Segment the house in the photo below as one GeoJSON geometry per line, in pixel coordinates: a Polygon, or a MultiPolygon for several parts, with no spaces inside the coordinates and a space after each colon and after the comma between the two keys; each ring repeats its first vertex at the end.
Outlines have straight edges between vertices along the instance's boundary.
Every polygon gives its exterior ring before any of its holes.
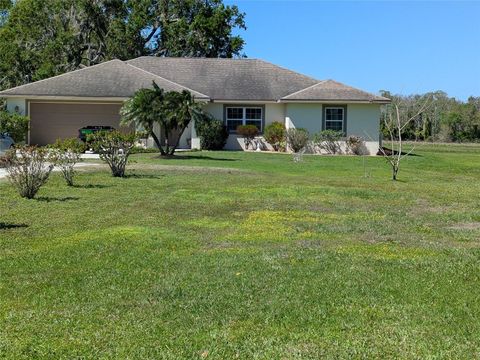
{"type": "MultiPolygon", "coordinates": [[[[312,134],[323,129],[341,130],[347,135],[357,135],[364,138],[369,152],[373,154],[377,152],[380,140],[379,129],[380,107],[390,100],[331,80],[318,80],[261,60],[249,59],[172,58],[140,57],[129,61],[114,60],[0,92],[0,97],[7,98],[7,110],[29,115],[31,122],[28,140],[30,144],[43,145],[54,142],[57,138],[76,137],[80,128],[91,125],[107,125],[120,128],[119,110],[123,102],[133,95],[139,88],[152,87],[152,80],[167,91],[189,90],[198,101],[205,102],[205,110],[224,122],[230,133],[225,149],[243,149],[243,140],[235,134],[236,126],[243,124],[255,124],[261,131],[269,124],[275,121],[283,122],[287,128],[305,128],[312,134]]],[[[181,148],[198,148],[201,144],[192,124],[182,136],[180,143],[181,148]]]]}

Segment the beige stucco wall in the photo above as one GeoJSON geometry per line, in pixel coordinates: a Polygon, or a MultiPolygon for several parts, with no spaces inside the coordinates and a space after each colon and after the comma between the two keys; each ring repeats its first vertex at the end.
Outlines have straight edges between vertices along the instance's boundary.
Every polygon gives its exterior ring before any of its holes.
{"type": "Polygon", "coordinates": [[[25,98],[8,98],[6,104],[7,102],[7,111],[12,113],[16,111],[18,108],[18,112],[22,115],[26,115],[26,110],[27,112],[26,106],[26,102],[25,98]]]}
{"type": "Polygon", "coordinates": [[[347,107],[347,135],[355,135],[363,137],[367,141],[378,141],[380,129],[379,130],[380,118],[380,104],[349,104],[347,107]]]}
{"type": "MultiPolygon", "coordinates": [[[[240,106],[253,105],[251,106],[260,105],[265,107],[265,127],[275,121],[281,122],[285,122],[285,104],[271,103],[256,103],[254,104],[237,104],[240,106]]],[[[217,119],[223,121],[224,119],[224,103],[209,103],[205,105],[204,110],[209,113],[217,119]]],[[[232,150],[244,150],[244,143],[243,138],[233,134],[228,137],[225,149],[232,150]]],[[[192,147],[199,148],[199,141],[196,136],[192,136],[192,147]]],[[[262,147],[268,149],[270,146],[259,135],[258,139],[262,141],[262,147]]]]}
{"type": "MultiPolygon", "coordinates": [[[[322,130],[322,118],[323,104],[319,103],[290,103],[286,104],[274,103],[263,104],[256,104],[265,106],[265,126],[275,121],[284,122],[287,128],[305,128],[312,135],[322,130]]],[[[347,135],[355,135],[363,137],[365,140],[367,148],[372,155],[378,150],[380,106],[379,104],[347,104],[347,135]]],[[[224,115],[224,103],[209,103],[205,105],[204,110],[208,112],[216,118],[223,121],[224,115]]],[[[236,135],[230,135],[227,141],[225,148],[231,150],[240,150],[244,149],[244,145],[243,138],[236,135]]],[[[192,147],[199,148],[199,139],[190,130],[183,136],[192,138],[192,147]]],[[[271,147],[264,141],[262,141],[262,147],[267,149],[271,147]]],[[[262,140],[261,135],[258,139],[262,140]]]]}
{"type": "Polygon", "coordinates": [[[215,118],[223,121],[223,104],[217,103],[207,103],[204,107],[203,109],[210,114],[215,118]]]}
{"type": "Polygon", "coordinates": [[[285,115],[286,105],[282,104],[271,103],[265,105],[265,113],[266,117],[265,121],[265,125],[268,125],[275,121],[283,123],[285,119],[285,115]]]}
{"type": "MultiPolygon", "coordinates": [[[[369,153],[373,155],[377,152],[379,145],[379,130],[380,108],[380,104],[347,104],[347,126],[346,130],[347,136],[354,135],[362,137],[365,141],[369,153]]],[[[286,105],[286,118],[285,123],[287,128],[303,128],[309,131],[310,136],[322,130],[322,126],[323,104],[303,103],[290,103],[286,105]]]]}
{"type": "Polygon", "coordinates": [[[193,122],[190,122],[190,123],[182,135],[179,142],[178,148],[183,149],[189,149],[191,148],[192,132],[193,122]]]}
{"type": "Polygon", "coordinates": [[[307,130],[311,135],[322,130],[322,104],[304,103],[290,103],[286,105],[286,128],[302,128],[307,130]]]}
{"type": "MultiPolygon", "coordinates": [[[[321,130],[322,126],[322,117],[323,105],[316,103],[290,103],[286,104],[276,103],[256,103],[250,105],[261,105],[265,107],[265,126],[275,121],[284,122],[287,128],[295,127],[307,129],[311,135],[321,130]]],[[[347,104],[347,135],[357,135],[363,137],[371,154],[377,153],[379,144],[379,128],[380,108],[380,104],[347,104]]],[[[180,143],[180,148],[200,148],[200,142],[195,131],[193,123],[186,130],[182,136],[180,143]]],[[[204,105],[204,110],[216,118],[223,121],[224,113],[224,103],[208,103],[204,105]]],[[[26,102],[24,98],[9,98],[7,101],[7,110],[13,112],[17,107],[20,114],[26,114],[28,110],[25,108],[26,102]]],[[[225,148],[231,150],[242,150],[244,147],[243,139],[235,135],[230,135],[225,148]]],[[[270,148],[266,141],[262,141],[264,150],[270,148]]],[[[238,104],[243,106],[249,104],[238,104]]]]}
{"type": "MultiPolygon", "coordinates": [[[[346,128],[347,135],[355,135],[363,137],[366,140],[378,141],[379,135],[379,128],[380,108],[380,104],[347,104],[347,130],[346,128]]],[[[289,103],[286,108],[286,123],[287,127],[303,128],[309,131],[311,135],[322,130],[322,116],[323,106],[322,104],[294,103],[296,104],[289,103]]]]}

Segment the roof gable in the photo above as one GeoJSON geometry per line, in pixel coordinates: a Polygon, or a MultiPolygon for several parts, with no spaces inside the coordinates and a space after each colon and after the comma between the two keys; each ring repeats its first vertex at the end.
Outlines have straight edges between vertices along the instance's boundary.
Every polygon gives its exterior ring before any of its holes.
{"type": "Polygon", "coordinates": [[[187,88],[156,75],[135,67],[119,60],[112,60],[97,65],[70,72],[64,74],[17,87],[0,92],[0,96],[44,96],[67,97],[90,97],[127,98],[132,96],[139,89],[152,87],[153,80],[162,88],[167,91],[176,91],[189,90],[196,98],[208,99],[208,96],[187,88]]]}
{"type": "Polygon", "coordinates": [[[281,98],[281,100],[300,101],[358,101],[381,102],[388,102],[391,101],[387,98],[375,95],[356,88],[351,87],[333,80],[325,80],[304,89],[281,98]]]}

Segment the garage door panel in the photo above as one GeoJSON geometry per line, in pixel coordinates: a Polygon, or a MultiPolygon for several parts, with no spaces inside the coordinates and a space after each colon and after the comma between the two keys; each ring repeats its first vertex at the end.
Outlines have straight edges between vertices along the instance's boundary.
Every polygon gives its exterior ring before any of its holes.
{"type": "Polygon", "coordinates": [[[120,129],[120,118],[119,111],[122,104],[72,104],[50,103],[40,103],[30,102],[30,144],[44,145],[54,143],[57,139],[62,138],[77,137],[79,129],[85,126],[111,126],[116,129],[120,129]]]}

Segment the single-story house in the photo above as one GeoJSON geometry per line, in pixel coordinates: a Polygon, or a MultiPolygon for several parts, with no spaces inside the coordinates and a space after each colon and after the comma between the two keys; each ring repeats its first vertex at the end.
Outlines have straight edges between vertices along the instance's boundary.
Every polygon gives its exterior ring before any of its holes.
{"type": "MultiPolygon", "coordinates": [[[[119,110],[123,102],[133,95],[139,88],[152,87],[152,80],[167,91],[189,90],[198,101],[206,103],[204,109],[216,118],[223,120],[230,133],[225,149],[242,149],[245,143],[234,133],[239,124],[255,124],[262,132],[266,125],[276,121],[284,123],[287,128],[305,128],[312,134],[323,129],[341,130],[347,135],[356,135],[364,138],[369,152],[373,154],[377,152],[380,140],[379,122],[381,105],[390,102],[387,98],[368,93],[332,80],[318,80],[264,61],[255,59],[170,58],[152,57],[141,57],[128,61],[113,60],[0,92],[0,97],[7,98],[7,111],[15,111],[29,116],[31,120],[28,143],[42,145],[54,142],[57,138],[76,137],[79,129],[85,126],[107,125],[120,128],[119,110]]],[[[193,126],[189,126],[181,138],[180,148],[199,148],[200,141],[193,126]]]]}

